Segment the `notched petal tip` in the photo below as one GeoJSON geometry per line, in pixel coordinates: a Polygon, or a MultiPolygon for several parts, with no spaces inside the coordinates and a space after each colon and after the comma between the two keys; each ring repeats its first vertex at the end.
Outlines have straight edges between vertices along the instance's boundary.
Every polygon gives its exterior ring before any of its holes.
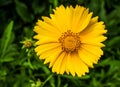
{"type": "Polygon", "coordinates": [[[34,36],[33,35],[33,39],[38,39],[38,34],[34,36]]]}
{"type": "Polygon", "coordinates": [[[97,19],[95,20],[98,20],[99,17],[97,16],[93,18],[97,19]]]}
{"type": "Polygon", "coordinates": [[[58,7],[65,8],[63,4],[58,7]]]}
{"type": "Polygon", "coordinates": [[[48,17],[44,16],[40,17],[45,21],[46,20],[50,18],[48,17]]]}
{"type": "Polygon", "coordinates": [[[108,37],[105,37],[105,41],[107,38],[108,37]]]}
{"type": "Polygon", "coordinates": [[[90,12],[89,14],[91,18],[93,14],[93,13],[94,12],[90,12]]]}
{"type": "Polygon", "coordinates": [[[103,34],[105,34],[109,31],[105,29],[104,31],[103,29],[103,34]]]}

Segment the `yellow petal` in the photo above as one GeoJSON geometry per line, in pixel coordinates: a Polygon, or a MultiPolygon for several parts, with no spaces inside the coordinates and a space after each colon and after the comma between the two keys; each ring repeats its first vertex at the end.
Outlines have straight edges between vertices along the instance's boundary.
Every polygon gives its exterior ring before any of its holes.
{"type": "Polygon", "coordinates": [[[88,25],[89,26],[97,22],[98,22],[98,16],[94,17],[90,20],[90,21],[88,25]]]}
{"type": "Polygon", "coordinates": [[[93,67],[93,63],[94,63],[93,59],[90,58],[92,57],[88,57],[86,53],[85,53],[83,49],[82,49],[78,51],[78,54],[80,58],[84,63],[90,67],[94,68],[93,67]]]}
{"type": "Polygon", "coordinates": [[[62,51],[61,47],[57,47],[57,48],[50,50],[46,51],[40,55],[40,59],[45,59],[45,63],[44,61],[45,64],[49,62],[52,63],[54,61],[55,61],[56,58],[62,51]]]}
{"type": "Polygon", "coordinates": [[[91,65],[91,63],[97,64],[98,61],[101,58],[97,56],[86,50],[87,50],[82,48],[78,52],[81,59],[81,60],[85,62],[85,60],[86,60],[86,64],[88,64],[89,63],[91,65]],[[91,60],[91,63],[90,63],[91,60]],[[87,59],[89,59],[87,60],[87,59]],[[85,59],[86,58],[86,59],[85,59]],[[89,61],[89,62],[88,61],[89,61]]]}
{"type": "Polygon", "coordinates": [[[39,55],[46,51],[54,49],[61,46],[59,45],[61,44],[55,43],[50,43],[52,44],[48,44],[40,45],[35,48],[35,53],[36,51],[38,56],[39,55]]]}
{"type": "Polygon", "coordinates": [[[72,58],[75,60],[72,60],[72,61],[74,65],[73,64],[74,68],[74,69],[77,75],[80,77],[83,75],[85,75],[86,72],[89,72],[88,67],[83,61],[82,62],[78,54],[72,54],[72,58]]]}
{"type": "Polygon", "coordinates": [[[67,55],[66,53],[61,63],[60,72],[60,74],[64,74],[64,72],[69,72],[67,70],[67,66],[68,58],[67,60],[67,55]]]}
{"type": "Polygon", "coordinates": [[[86,44],[88,45],[84,44],[82,44],[81,47],[82,48],[97,56],[100,57],[101,57],[102,54],[103,56],[103,52],[100,47],[91,45],[86,44]]]}
{"type": "Polygon", "coordinates": [[[55,26],[54,27],[54,23],[53,25],[49,24],[46,22],[44,22],[40,20],[38,20],[37,24],[34,28],[34,30],[35,32],[45,36],[50,36],[55,37],[55,36],[59,37],[60,34],[61,36],[61,32],[59,32],[55,26]],[[55,33],[56,33],[56,34],[55,35],[55,33]]]}
{"type": "Polygon", "coordinates": [[[91,37],[81,37],[80,39],[82,44],[86,44],[87,46],[87,44],[90,45],[102,47],[106,46],[100,42],[102,42],[106,40],[108,38],[102,35],[101,36],[93,37],[89,36],[91,37]]]}
{"type": "Polygon", "coordinates": [[[77,32],[80,32],[84,30],[88,25],[91,19],[93,13],[92,12],[88,14],[88,10],[89,12],[88,8],[87,10],[85,10],[81,17],[81,20],[80,18],[79,23],[77,28],[77,32]]]}
{"type": "MultiPolygon", "coordinates": [[[[80,21],[82,17],[83,12],[86,10],[84,7],[80,6],[77,5],[74,10],[73,10],[71,14],[74,14],[70,17],[72,18],[71,23],[71,29],[73,32],[77,32],[79,30],[78,27],[79,26],[81,26],[80,21]]],[[[71,8],[71,10],[72,10],[72,9],[71,8]]]]}
{"type": "MultiPolygon", "coordinates": [[[[65,57],[65,52],[62,52],[56,59],[56,60],[53,65],[52,70],[52,72],[56,72],[58,75],[59,73],[61,74],[63,73],[60,73],[60,70],[62,65],[63,60],[65,57]]],[[[65,69],[63,72],[64,74],[65,69]]]]}
{"type": "Polygon", "coordinates": [[[98,36],[107,32],[107,30],[105,30],[105,25],[103,25],[103,22],[99,22],[94,24],[93,24],[90,26],[89,26],[81,32],[80,31],[80,36],[83,37],[92,37],[95,36],[93,37],[98,36]]]}
{"type": "Polygon", "coordinates": [[[68,21],[69,23],[68,19],[69,19],[67,14],[66,16],[66,10],[64,6],[62,4],[58,9],[57,7],[55,11],[54,9],[54,14],[56,15],[51,14],[50,16],[53,21],[54,21],[54,25],[58,27],[61,32],[62,33],[67,31],[68,29],[68,21]]]}
{"type": "Polygon", "coordinates": [[[40,35],[36,35],[35,37],[34,35],[34,38],[40,40],[38,41],[34,44],[39,45],[52,43],[59,43],[58,38],[54,37],[55,38],[46,36],[45,37],[40,35]]]}
{"type": "Polygon", "coordinates": [[[67,62],[66,60],[67,64],[66,70],[67,74],[69,72],[74,76],[75,76],[75,72],[76,72],[74,68],[75,68],[74,65],[73,59],[70,53],[69,55],[68,53],[67,58],[67,62]]]}

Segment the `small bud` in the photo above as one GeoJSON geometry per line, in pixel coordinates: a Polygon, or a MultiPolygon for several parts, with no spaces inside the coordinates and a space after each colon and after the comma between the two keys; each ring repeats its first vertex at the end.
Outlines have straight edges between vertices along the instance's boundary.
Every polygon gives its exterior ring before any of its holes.
{"type": "Polygon", "coordinates": [[[30,41],[26,41],[25,40],[24,45],[26,48],[30,48],[32,46],[32,42],[30,41]]]}
{"type": "Polygon", "coordinates": [[[26,38],[24,39],[26,40],[19,42],[23,44],[22,48],[24,48],[28,49],[32,47],[33,45],[33,41],[30,39],[26,38]]]}

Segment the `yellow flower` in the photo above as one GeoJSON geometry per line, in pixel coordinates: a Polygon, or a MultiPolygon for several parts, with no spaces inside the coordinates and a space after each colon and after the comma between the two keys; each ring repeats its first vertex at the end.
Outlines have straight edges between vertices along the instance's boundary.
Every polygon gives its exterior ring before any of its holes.
{"type": "Polygon", "coordinates": [[[93,17],[92,19],[92,12],[89,13],[89,9],[87,9],[84,7],[76,5],[75,9],[71,6],[67,6],[66,8],[62,5],[53,10],[54,12],[54,14],[50,14],[50,18],[48,17],[42,17],[43,20],[39,20],[34,28],[34,31],[38,34],[33,37],[39,41],[36,42],[37,48],[36,46],[35,50],[40,59],[44,59],[45,60],[44,63],[49,63],[49,67],[51,68],[52,66],[52,72],[56,72],[58,74],[64,74],[66,71],[67,75],[71,73],[74,77],[77,73],[78,76],[86,75],[84,74],[89,72],[89,67],[93,68],[93,64],[97,64],[97,63],[100,58],[102,54],[103,56],[103,51],[100,49],[105,45],[100,42],[102,42],[107,39],[106,38],[106,37],[102,35],[104,34],[108,31],[104,29],[106,28],[105,27],[104,22],[98,22],[98,17],[93,17]]]}

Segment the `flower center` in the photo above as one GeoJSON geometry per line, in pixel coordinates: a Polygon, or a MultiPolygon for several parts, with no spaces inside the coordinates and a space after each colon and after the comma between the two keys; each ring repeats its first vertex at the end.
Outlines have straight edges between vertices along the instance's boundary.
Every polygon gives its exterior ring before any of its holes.
{"type": "Polygon", "coordinates": [[[59,39],[60,44],[61,43],[63,51],[69,52],[73,52],[78,50],[80,47],[80,41],[79,34],[78,33],[74,33],[69,30],[68,31],[63,33],[61,37],[59,39]]]}

